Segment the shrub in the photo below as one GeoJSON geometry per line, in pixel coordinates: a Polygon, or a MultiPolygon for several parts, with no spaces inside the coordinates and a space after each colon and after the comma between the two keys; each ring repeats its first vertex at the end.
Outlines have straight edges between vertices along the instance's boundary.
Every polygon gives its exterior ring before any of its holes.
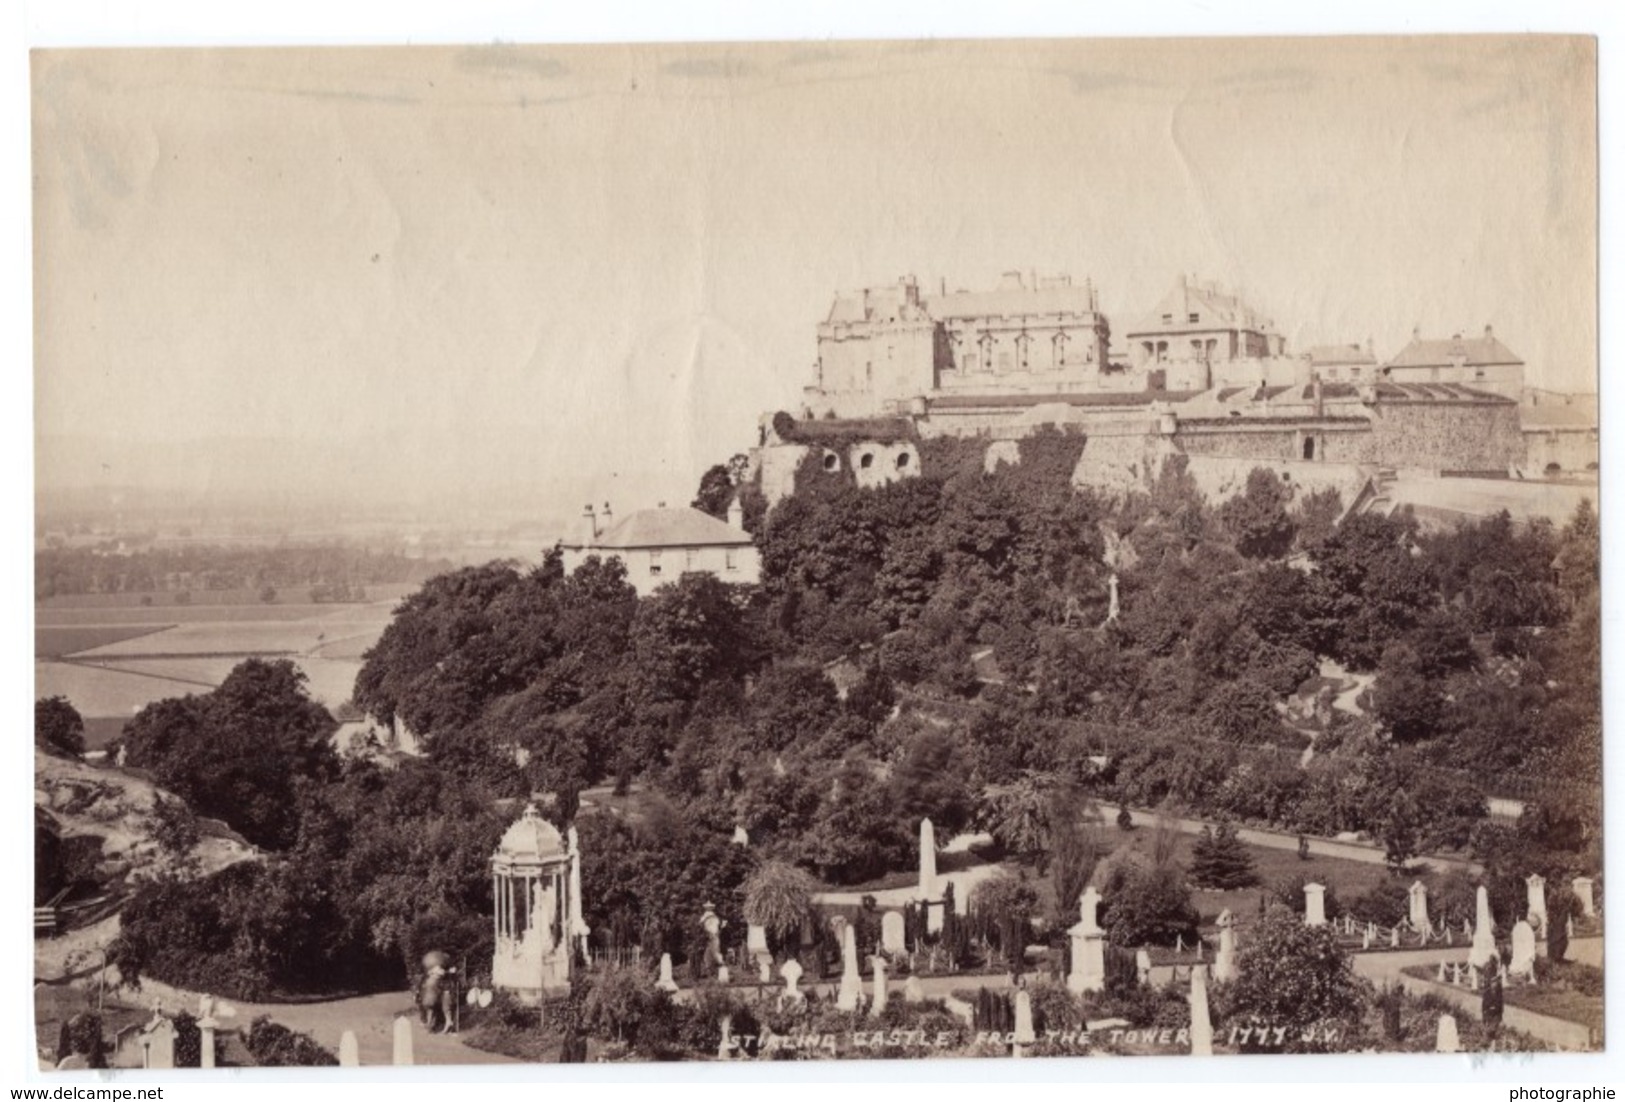
{"type": "Polygon", "coordinates": [[[259,1066],[338,1066],[338,1060],[334,1054],[319,1044],[308,1034],[295,1032],[273,1021],[267,1016],[258,1016],[251,1024],[245,1040],[250,1053],[259,1066]]]}

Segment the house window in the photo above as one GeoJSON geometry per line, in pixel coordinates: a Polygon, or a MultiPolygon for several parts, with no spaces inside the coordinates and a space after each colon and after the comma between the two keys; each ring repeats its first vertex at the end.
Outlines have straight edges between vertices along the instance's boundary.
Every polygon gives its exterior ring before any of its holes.
{"type": "Polygon", "coordinates": [[[1193,312],[1188,315],[1188,322],[1192,324],[1198,323],[1200,315],[1193,312]]]}
{"type": "Polygon", "coordinates": [[[697,549],[691,548],[685,550],[685,570],[689,572],[695,571],[698,566],[698,559],[699,553],[697,549]]]}
{"type": "Polygon", "coordinates": [[[738,569],[737,562],[737,551],[733,548],[727,548],[725,551],[725,569],[728,571],[735,571],[738,569]]]}
{"type": "Polygon", "coordinates": [[[649,575],[658,577],[661,573],[661,552],[652,550],[649,554],[649,575]]]}
{"type": "Polygon", "coordinates": [[[1173,314],[1164,314],[1161,319],[1163,324],[1172,324],[1173,314]]]}

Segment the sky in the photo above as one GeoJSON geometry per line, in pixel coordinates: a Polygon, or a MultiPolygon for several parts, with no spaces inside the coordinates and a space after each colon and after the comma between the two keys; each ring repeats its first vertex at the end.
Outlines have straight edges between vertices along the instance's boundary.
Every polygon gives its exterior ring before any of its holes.
{"type": "Polygon", "coordinates": [[[277,491],[353,500],[443,500],[565,515],[592,499],[627,509],[689,498],[702,470],[753,444],[761,415],[797,405],[816,355],[815,328],[836,292],[916,275],[926,286],[989,287],[1009,268],[1092,278],[1118,335],[1149,310],[1182,272],[1221,282],[1273,318],[1292,348],[1371,339],[1383,358],[1422,334],[1494,332],[1527,362],[1529,384],[1573,391],[1597,385],[1595,47],[1578,37],[1463,37],[556,46],[37,52],[32,65],[37,486],[41,489],[102,483],[225,493],[277,491]]]}

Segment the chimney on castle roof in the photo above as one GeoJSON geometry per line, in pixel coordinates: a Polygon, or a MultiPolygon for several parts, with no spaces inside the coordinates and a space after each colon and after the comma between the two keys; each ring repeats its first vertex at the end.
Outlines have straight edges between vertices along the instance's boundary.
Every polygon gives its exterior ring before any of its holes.
{"type": "Polygon", "coordinates": [[[743,511],[739,496],[735,494],[730,502],[727,512],[727,522],[732,529],[743,530],[743,511]]]}
{"type": "Polygon", "coordinates": [[[584,506],[580,528],[583,546],[591,547],[594,543],[598,534],[597,521],[593,507],[590,503],[584,506]]]}
{"type": "Polygon", "coordinates": [[[1413,341],[1420,340],[1421,338],[1421,330],[1419,325],[1413,326],[1412,337],[1413,341]]]}
{"type": "Polygon", "coordinates": [[[1484,335],[1485,339],[1493,339],[1493,326],[1487,323],[1484,329],[1484,335]]]}
{"type": "Polygon", "coordinates": [[[612,519],[612,511],[609,503],[605,502],[600,514],[600,525],[599,532],[607,531],[610,526],[612,519]]]}

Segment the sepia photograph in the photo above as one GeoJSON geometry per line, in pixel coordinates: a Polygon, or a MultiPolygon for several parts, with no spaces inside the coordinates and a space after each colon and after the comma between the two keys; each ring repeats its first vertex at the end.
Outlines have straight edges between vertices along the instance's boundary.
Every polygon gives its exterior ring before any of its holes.
{"type": "Polygon", "coordinates": [[[1423,1057],[1439,1066],[1605,1051],[1597,38],[1550,34],[1352,36],[34,49],[28,67],[33,262],[33,1048],[47,1084],[88,1069],[419,1068],[710,1062],[717,1079],[778,1061],[1042,1060],[1084,1081],[1101,1058],[1233,1057],[1423,1057]]]}

